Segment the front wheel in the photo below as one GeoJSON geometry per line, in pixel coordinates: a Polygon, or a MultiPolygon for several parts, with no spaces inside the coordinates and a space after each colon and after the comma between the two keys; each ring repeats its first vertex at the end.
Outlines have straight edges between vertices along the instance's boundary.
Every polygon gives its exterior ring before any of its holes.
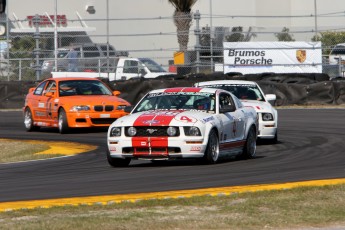
{"type": "Polygon", "coordinates": [[[242,157],[246,159],[249,159],[254,157],[256,153],[256,135],[255,128],[253,127],[251,127],[248,133],[245,145],[243,149],[242,157]]]}
{"type": "Polygon", "coordinates": [[[24,114],[24,123],[25,127],[28,132],[36,130],[38,130],[40,127],[34,125],[34,122],[31,110],[29,109],[31,108],[26,108],[24,114]]]}
{"type": "Polygon", "coordinates": [[[64,109],[60,109],[58,117],[58,124],[59,132],[62,134],[67,133],[69,129],[68,124],[66,113],[64,109]]]}
{"type": "Polygon", "coordinates": [[[119,158],[114,158],[110,156],[110,153],[108,149],[107,154],[107,159],[109,164],[113,167],[124,167],[128,166],[131,160],[130,158],[123,158],[125,159],[119,158]]]}
{"type": "Polygon", "coordinates": [[[207,162],[205,163],[212,164],[217,163],[217,162],[219,159],[219,142],[218,137],[215,130],[211,130],[209,137],[208,143],[205,151],[204,160],[207,162]]]}

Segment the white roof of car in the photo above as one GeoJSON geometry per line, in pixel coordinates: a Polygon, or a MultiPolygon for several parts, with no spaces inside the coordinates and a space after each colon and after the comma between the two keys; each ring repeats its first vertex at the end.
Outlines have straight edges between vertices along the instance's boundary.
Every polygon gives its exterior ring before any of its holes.
{"type": "Polygon", "coordinates": [[[215,81],[211,81],[199,82],[194,85],[199,86],[199,85],[201,86],[215,84],[231,84],[238,85],[236,84],[251,85],[257,85],[257,83],[252,81],[240,80],[213,80],[215,81]]]}

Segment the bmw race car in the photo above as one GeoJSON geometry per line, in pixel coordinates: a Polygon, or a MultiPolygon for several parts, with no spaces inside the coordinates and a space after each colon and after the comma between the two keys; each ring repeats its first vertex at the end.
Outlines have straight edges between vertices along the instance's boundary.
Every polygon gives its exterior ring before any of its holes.
{"type": "Polygon", "coordinates": [[[256,82],[239,80],[217,80],[215,81],[200,82],[195,84],[196,87],[218,88],[226,90],[232,93],[241,100],[244,106],[250,106],[254,108],[258,114],[259,119],[258,136],[259,139],[266,139],[272,143],[277,143],[278,139],[278,113],[276,109],[272,106],[276,99],[276,94],[267,94],[265,95],[260,87],[256,82]]]}
{"type": "Polygon", "coordinates": [[[119,97],[120,91],[112,91],[105,83],[100,80],[92,78],[77,77],[73,78],[69,77],[63,78],[50,78],[43,81],[35,88],[30,88],[25,100],[25,104],[23,108],[24,118],[24,124],[27,131],[31,131],[38,130],[42,127],[57,127],[60,133],[67,133],[72,128],[103,127],[107,127],[118,118],[127,114],[124,110],[125,106],[131,105],[130,103],[119,97]]]}
{"type": "Polygon", "coordinates": [[[251,107],[246,107],[232,94],[224,90],[219,89],[191,87],[187,88],[171,88],[154,90],[146,94],[134,107],[129,114],[116,120],[108,129],[107,140],[108,149],[107,154],[108,163],[112,166],[128,166],[132,159],[164,160],[182,158],[199,158],[210,164],[218,162],[222,157],[239,156],[246,158],[251,158],[256,154],[257,124],[257,112],[251,107]]]}

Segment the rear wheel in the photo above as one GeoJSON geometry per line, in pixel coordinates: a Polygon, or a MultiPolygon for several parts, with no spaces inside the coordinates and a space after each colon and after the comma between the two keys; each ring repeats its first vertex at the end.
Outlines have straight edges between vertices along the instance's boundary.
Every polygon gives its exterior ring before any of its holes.
{"type": "Polygon", "coordinates": [[[256,153],[256,137],[257,139],[254,127],[251,127],[248,133],[245,145],[243,149],[242,157],[246,159],[249,159],[254,157],[256,153]]]}
{"type": "Polygon", "coordinates": [[[216,163],[219,159],[219,142],[218,137],[215,130],[214,129],[210,131],[208,143],[205,152],[204,159],[206,162],[207,163],[212,164],[216,163]]]}
{"type": "Polygon", "coordinates": [[[119,158],[114,158],[110,156],[110,153],[108,149],[107,154],[107,159],[109,164],[113,167],[124,167],[128,166],[131,160],[130,158],[123,158],[125,159],[119,158]]]}
{"type": "Polygon", "coordinates": [[[67,133],[69,129],[67,119],[66,113],[64,109],[60,109],[58,117],[58,124],[59,132],[62,134],[67,133]]]}
{"type": "Polygon", "coordinates": [[[39,130],[40,127],[36,126],[34,126],[34,122],[30,108],[26,108],[24,114],[24,123],[25,127],[28,132],[36,130],[39,130]]]}

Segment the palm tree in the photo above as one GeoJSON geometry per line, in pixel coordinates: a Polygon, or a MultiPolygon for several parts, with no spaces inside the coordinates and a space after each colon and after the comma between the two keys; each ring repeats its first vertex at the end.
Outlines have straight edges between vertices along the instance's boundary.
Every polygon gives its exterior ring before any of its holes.
{"type": "Polygon", "coordinates": [[[174,18],[174,24],[176,25],[177,29],[177,36],[180,49],[180,51],[186,51],[187,49],[189,37],[189,30],[191,26],[192,22],[192,16],[191,9],[193,5],[198,1],[196,0],[167,0],[175,7],[174,18]]]}

